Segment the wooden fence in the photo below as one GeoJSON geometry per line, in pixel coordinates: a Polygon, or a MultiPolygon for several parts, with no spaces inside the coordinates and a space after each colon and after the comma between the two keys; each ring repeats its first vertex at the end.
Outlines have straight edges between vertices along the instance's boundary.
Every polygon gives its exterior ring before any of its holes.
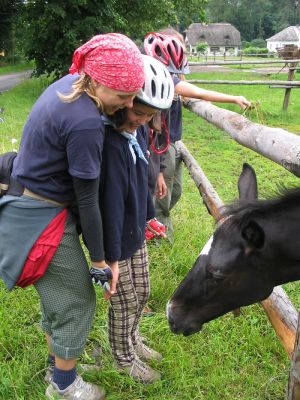
{"type": "MultiPolygon", "coordinates": [[[[220,108],[204,101],[194,100],[185,101],[185,107],[219,128],[229,133],[232,138],[240,144],[251,149],[284,167],[295,175],[300,177],[300,137],[283,129],[268,127],[257,123],[253,123],[243,116],[234,112],[220,108]]],[[[298,313],[281,286],[274,288],[270,297],[261,303],[276,333],[292,361],[289,380],[287,400],[300,400],[300,350],[298,318],[298,313]]],[[[224,204],[198,164],[180,140],[176,145],[210,213],[216,220],[220,215],[220,208],[224,204]]]]}
{"type": "Polygon", "coordinates": [[[298,67],[299,59],[289,60],[283,60],[279,59],[277,60],[266,60],[244,61],[204,62],[190,62],[189,65],[194,66],[218,66],[231,65],[254,64],[260,64],[265,65],[272,64],[280,64],[284,63],[288,68],[288,75],[287,80],[283,81],[276,80],[268,81],[247,81],[243,80],[241,81],[219,80],[189,80],[188,82],[192,83],[219,84],[228,84],[251,85],[269,85],[270,88],[278,88],[285,89],[284,99],[283,104],[283,110],[287,110],[289,103],[290,96],[292,88],[300,88],[300,81],[294,81],[295,71],[299,69],[298,67]]]}
{"type": "Polygon", "coordinates": [[[190,83],[220,84],[241,85],[268,85],[272,89],[285,89],[285,90],[282,108],[286,111],[288,108],[291,93],[292,89],[300,89],[300,81],[294,81],[295,71],[299,69],[298,67],[299,59],[291,60],[285,60],[280,59],[276,60],[268,60],[243,61],[205,62],[190,62],[189,65],[194,66],[199,65],[206,66],[219,65],[217,66],[228,65],[257,64],[267,65],[280,64],[284,63],[288,68],[288,76],[286,81],[282,81],[276,80],[269,81],[265,80],[261,81],[241,81],[219,80],[189,80],[190,83]]]}

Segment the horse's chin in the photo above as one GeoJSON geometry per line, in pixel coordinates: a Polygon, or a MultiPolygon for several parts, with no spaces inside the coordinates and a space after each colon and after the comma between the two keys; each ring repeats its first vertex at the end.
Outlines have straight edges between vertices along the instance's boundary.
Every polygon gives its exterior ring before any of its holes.
{"type": "Polygon", "coordinates": [[[183,336],[189,336],[201,331],[202,329],[202,325],[197,326],[199,327],[193,328],[189,328],[183,331],[183,336]]]}
{"type": "Polygon", "coordinates": [[[186,327],[178,327],[170,325],[170,330],[175,334],[181,334],[184,336],[189,336],[194,334],[202,330],[202,326],[200,323],[199,325],[195,326],[197,325],[186,327]]]}

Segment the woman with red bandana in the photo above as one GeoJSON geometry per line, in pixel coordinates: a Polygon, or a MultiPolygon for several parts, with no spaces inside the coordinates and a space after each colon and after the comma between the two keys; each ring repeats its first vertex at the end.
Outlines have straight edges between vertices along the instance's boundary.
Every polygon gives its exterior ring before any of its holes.
{"type": "Polygon", "coordinates": [[[103,112],[109,115],[121,108],[133,106],[133,99],[144,83],[144,70],[142,56],[135,44],[126,36],[114,33],[95,36],[75,51],[69,74],[48,87],[36,102],[25,124],[19,152],[14,160],[8,192],[0,200],[0,276],[10,291],[15,285],[23,287],[33,283],[40,297],[42,313],[42,327],[46,335],[49,351],[49,361],[53,363],[53,368],[48,370],[47,379],[50,384],[46,391],[46,398],[98,400],[104,398],[104,389],[86,382],[76,373],[76,361],[82,352],[92,323],[95,309],[95,295],[87,261],[80,243],[77,231],[78,219],[94,270],[105,279],[107,271],[113,276],[107,298],[114,293],[118,277],[118,262],[111,264],[111,270],[106,266],[103,245],[102,223],[98,200],[100,171],[104,133],[104,126],[101,116],[103,112]],[[14,249],[18,242],[18,252],[14,249]],[[71,212],[76,207],[76,214],[71,212]]]}

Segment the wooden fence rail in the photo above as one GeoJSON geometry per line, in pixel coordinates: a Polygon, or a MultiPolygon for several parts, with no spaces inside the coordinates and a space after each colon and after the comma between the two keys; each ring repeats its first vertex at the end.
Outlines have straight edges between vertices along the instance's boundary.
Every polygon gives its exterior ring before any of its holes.
{"type": "Polygon", "coordinates": [[[295,87],[300,87],[300,81],[284,80],[250,80],[252,81],[244,80],[209,80],[193,79],[191,80],[187,80],[187,82],[194,84],[215,84],[246,85],[275,85],[273,84],[279,85],[295,87]]]}
{"type": "Polygon", "coordinates": [[[300,61],[299,59],[291,60],[292,59],[286,60],[281,59],[278,59],[274,60],[259,60],[239,61],[240,60],[232,61],[221,61],[217,60],[214,62],[215,61],[199,62],[195,62],[189,61],[189,66],[200,66],[219,65],[221,66],[226,65],[233,65],[254,64],[286,64],[295,63],[299,63],[300,61]]]}
{"type": "Polygon", "coordinates": [[[242,145],[247,147],[279,164],[300,178],[300,136],[280,128],[274,128],[251,122],[244,116],[228,110],[220,108],[206,101],[192,100],[185,101],[185,107],[229,134],[235,140],[242,145]]]}

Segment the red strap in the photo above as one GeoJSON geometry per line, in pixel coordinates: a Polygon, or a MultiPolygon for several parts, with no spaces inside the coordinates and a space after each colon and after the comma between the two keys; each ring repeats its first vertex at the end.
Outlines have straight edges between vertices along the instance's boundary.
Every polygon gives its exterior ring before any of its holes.
{"type": "Polygon", "coordinates": [[[152,129],[150,129],[150,146],[154,153],[158,154],[162,154],[166,152],[167,151],[170,144],[170,135],[168,127],[166,121],[165,116],[162,112],[162,123],[166,133],[166,142],[165,146],[161,148],[157,148],[155,145],[154,140],[154,130],[152,129]]]}
{"type": "Polygon", "coordinates": [[[18,286],[23,288],[33,283],[44,275],[51,260],[55,253],[63,235],[65,223],[67,216],[67,209],[64,209],[54,217],[47,226],[36,241],[30,251],[25,262],[21,273],[16,284],[18,286]]]}

